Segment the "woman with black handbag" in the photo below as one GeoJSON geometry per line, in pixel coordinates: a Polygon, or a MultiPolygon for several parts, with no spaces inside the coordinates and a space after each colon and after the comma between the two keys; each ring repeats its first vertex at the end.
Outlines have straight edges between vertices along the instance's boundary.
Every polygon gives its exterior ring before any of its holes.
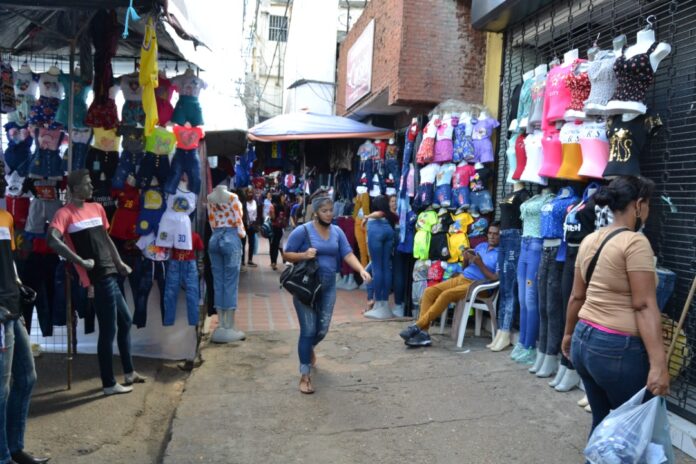
{"type": "Polygon", "coordinates": [[[332,225],[333,215],[333,201],[326,191],[318,191],[312,196],[311,203],[314,212],[313,221],[296,228],[289,236],[285,249],[284,258],[292,264],[307,260],[316,259],[319,265],[321,292],[314,307],[309,307],[293,295],[293,300],[300,326],[300,336],[298,344],[301,377],[299,386],[301,393],[310,394],[314,392],[310,378],[311,368],[316,362],[314,349],[325,337],[328,332],[336,298],[335,276],[342,259],[367,282],[371,281],[371,277],[354,254],[342,229],[332,225]]]}

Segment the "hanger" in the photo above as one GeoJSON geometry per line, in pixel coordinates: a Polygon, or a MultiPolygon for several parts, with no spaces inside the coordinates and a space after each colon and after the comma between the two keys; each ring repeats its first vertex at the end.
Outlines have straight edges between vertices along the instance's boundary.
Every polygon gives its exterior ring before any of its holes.
{"type": "Polygon", "coordinates": [[[654,29],[654,25],[657,21],[657,17],[655,15],[651,14],[646,19],[646,23],[647,23],[644,29],[645,30],[652,30],[654,29]]]}

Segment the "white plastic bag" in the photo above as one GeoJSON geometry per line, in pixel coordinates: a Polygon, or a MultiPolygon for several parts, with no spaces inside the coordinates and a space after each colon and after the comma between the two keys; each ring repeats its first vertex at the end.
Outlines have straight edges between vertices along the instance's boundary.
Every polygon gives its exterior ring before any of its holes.
{"type": "Polygon", "coordinates": [[[596,427],[591,436],[584,451],[584,455],[591,464],[660,464],[665,463],[672,464],[674,460],[669,434],[669,426],[667,421],[665,400],[661,397],[655,397],[644,403],[643,400],[646,393],[646,388],[644,388],[618,408],[614,410],[596,427]],[[663,453],[653,453],[661,446],[663,453]],[[646,452],[652,441],[651,452],[646,452]]]}

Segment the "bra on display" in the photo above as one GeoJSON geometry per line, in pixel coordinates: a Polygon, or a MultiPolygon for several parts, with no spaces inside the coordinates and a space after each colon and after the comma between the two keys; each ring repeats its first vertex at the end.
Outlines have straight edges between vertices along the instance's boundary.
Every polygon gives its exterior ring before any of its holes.
{"type": "Polygon", "coordinates": [[[583,156],[581,150],[581,146],[579,142],[580,129],[581,125],[573,122],[567,122],[562,126],[559,136],[562,149],[562,163],[556,175],[557,178],[571,180],[582,180],[578,173],[583,161],[583,156]]]}
{"type": "Polygon", "coordinates": [[[658,42],[654,42],[645,53],[641,53],[629,58],[625,57],[626,46],[623,47],[621,55],[614,62],[613,68],[617,81],[617,86],[612,100],[636,102],[644,103],[646,93],[654,79],[654,71],[650,62],[650,56],[658,45],[658,42]]]}
{"type": "Polygon", "coordinates": [[[543,149],[543,161],[538,172],[539,176],[552,177],[556,177],[562,162],[562,149],[558,131],[554,130],[544,133],[541,141],[541,145],[543,149]]]}
{"type": "Polygon", "coordinates": [[[605,169],[608,162],[609,154],[609,145],[606,130],[606,121],[585,121],[581,127],[579,139],[581,147],[583,162],[578,174],[582,176],[596,178],[602,178],[605,169]]]}
{"type": "Polygon", "coordinates": [[[607,122],[607,135],[609,143],[609,160],[603,174],[604,177],[610,177],[626,175],[640,176],[640,165],[639,158],[649,139],[655,134],[662,124],[658,115],[647,114],[638,116],[628,121],[624,121],[621,115],[611,117],[607,122]]]}

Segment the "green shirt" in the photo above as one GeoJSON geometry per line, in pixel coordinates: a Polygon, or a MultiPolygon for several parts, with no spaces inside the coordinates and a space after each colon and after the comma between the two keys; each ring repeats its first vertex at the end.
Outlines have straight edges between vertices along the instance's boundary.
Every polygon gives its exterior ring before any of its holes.
{"type": "Polygon", "coordinates": [[[538,194],[523,203],[520,208],[520,217],[523,222],[523,227],[522,236],[525,237],[541,238],[541,210],[544,205],[555,198],[555,194],[549,193],[545,194],[538,194]]]}

